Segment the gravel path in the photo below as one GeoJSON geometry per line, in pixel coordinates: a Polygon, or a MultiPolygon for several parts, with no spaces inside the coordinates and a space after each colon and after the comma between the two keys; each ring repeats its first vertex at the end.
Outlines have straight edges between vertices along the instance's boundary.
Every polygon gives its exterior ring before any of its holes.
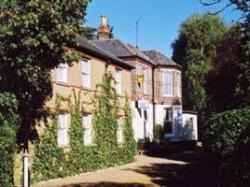
{"type": "Polygon", "coordinates": [[[76,176],[63,178],[55,179],[49,181],[36,184],[31,187],[100,187],[131,187],[150,187],[165,186],[160,184],[156,181],[162,180],[164,173],[161,173],[166,166],[173,166],[179,167],[183,166],[187,164],[186,162],[171,160],[163,158],[158,158],[141,155],[136,157],[136,161],[132,163],[125,165],[112,168],[104,169],[93,172],[81,174],[76,176]]]}

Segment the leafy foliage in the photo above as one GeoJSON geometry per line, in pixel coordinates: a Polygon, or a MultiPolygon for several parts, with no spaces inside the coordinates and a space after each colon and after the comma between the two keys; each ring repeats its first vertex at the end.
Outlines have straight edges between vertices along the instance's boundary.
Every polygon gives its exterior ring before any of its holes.
{"type": "Polygon", "coordinates": [[[125,119],[124,128],[123,126],[124,141],[122,145],[118,145],[117,140],[117,130],[118,126],[117,121],[118,104],[117,95],[112,85],[113,78],[111,72],[106,72],[103,77],[103,82],[97,85],[97,91],[93,99],[94,109],[94,128],[95,140],[93,145],[85,146],[83,140],[84,130],[82,122],[83,108],[83,103],[81,103],[81,91],[77,95],[74,91],[74,102],[72,103],[70,98],[65,98],[61,96],[57,95],[55,116],[59,113],[61,102],[67,102],[70,109],[71,121],[69,132],[70,140],[70,147],[68,151],[65,151],[57,145],[57,120],[54,116],[52,127],[46,129],[45,132],[36,148],[34,161],[32,166],[33,176],[33,182],[59,177],[67,176],[89,171],[92,171],[101,168],[113,166],[117,164],[123,164],[133,161],[137,146],[133,136],[132,121],[128,100],[124,107],[125,119]]]}
{"type": "Polygon", "coordinates": [[[27,0],[21,1],[15,0],[11,1],[3,0],[0,4],[0,21],[1,25],[0,32],[0,90],[9,92],[14,94],[18,102],[18,113],[21,118],[21,127],[18,135],[21,144],[23,143],[27,144],[27,139],[34,139],[36,135],[34,126],[36,120],[39,120],[47,113],[43,108],[45,102],[51,97],[52,93],[51,77],[50,73],[51,69],[57,67],[59,63],[71,63],[78,60],[79,56],[77,52],[70,50],[66,50],[64,46],[71,47],[76,46],[76,39],[77,35],[82,29],[81,25],[84,21],[88,0],[76,0],[66,1],[60,0],[56,1],[44,0],[27,0]]]}
{"type": "Polygon", "coordinates": [[[18,127],[18,116],[16,115],[17,103],[17,102],[14,96],[9,93],[4,92],[6,93],[0,93],[0,172],[0,186],[10,187],[12,185],[14,170],[13,172],[14,164],[14,158],[16,147],[16,131],[18,127]]]}
{"type": "Polygon", "coordinates": [[[123,156],[123,158],[122,162],[125,163],[132,162],[134,159],[134,155],[136,154],[137,150],[137,144],[134,138],[134,134],[132,126],[132,117],[131,110],[130,108],[128,99],[126,99],[126,102],[124,107],[125,119],[123,130],[123,145],[121,148],[119,147],[122,151],[118,154],[123,156]]]}
{"type": "Polygon", "coordinates": [[[215,52],[215,45],[223,36],[227,32],[227,27],[219,17],[206,14],[202,16],[197,14],[195,14],[187,19],[181,26],[180,33],[178,37],[172,45],[173,49],[173,60],[182,65],[183,67],[183,74],[182,78],[183,86],[183,104],[185,109],[200,111],[204,106],[206,99],[206,93],[204,89],[205,76],[211,67],[211,59],[215,52]]]}
{"type": "MultiPolygon", "coordinates": [[[[63,148],[58,147],[57,139],[57,135],[58,127],[57,122],[58,118],[56,112],[55,114],[51,114],[51,118],[52,124],[48,126],[44,133],[40,138],[40,141],[37,141],[35,145],[35,155],[34,159],[32,163],[32,178],[33,182],[34,182],[51,179],[51,178],[62,177],[66,176],[66,170],[64,170],[66,159],[63,148]]],[[[65,101],[66,99],[58,95],[57,94],[56,103],[56,111],[59,112],[60,106],[62,101],[65,101]]]]}
{"type": "Polygon", "coordinates": [[[164,134],[164,130],[162,126],[163,125],[157,124],[156,125],[155,124],[153,128],[154,140],[157,144],[158,143],[162,140],[164,134]]]}
{"type": "Polygon", "coordinates": [[[117,124],[118,116],[118,98],[115,90],[112,85],[113,78],[111,72],[105,72],[102,83],[97,85],[97,92],[95,95],[94,101],[95,105],[94,110],[94,121],[95,137],[95,141],[97,145],[99,154],[99,160],[106,165],[112,166],[116,156],[115,149],[112,147],[117,146],[117,130],[118,122],[117,124]],[[110,157],[107,156],[110,155],[110,157]]]}
{"type": "Polygon", "coordinates": [[[235,108],[239,108],[244,105],[245,101],[245,97],[240,97],[237,95],[237,91],[239,80],[238,82],[238,77],[241,72],[240,62],[241,60],[241,45],[239,27],[234,25],[230,30],[225,36],[217,45],[216,49],[216,53],[212,59],[212,64],[213,68],[209,71],[206,77],[205,89],[208,97],[207,101],[207,105],[210,111],[216,112],[220,112],[231,109],[235,108]]]}
{"type": "Polygon", "coordinates": [[[222,1],[218,0],[214,1],[210,0],[200,0],[201,3],[206,6],[213,6],[226,2],[226,3],[222,9],[220,9],[214,13],[212,14],[217,14],[223,11],[227,8],[232,6],[236,8],[242,14],[238,14],[241,16],[237,20],[240,27],[240,30],[237,31],[236,35],[240,37],[240,42],[239,51],[237,55],[239,55],[240,60],[238,62],[240,69],[237,80],[238,84],[236,89],[236,93],[238,98],[244,98],[244,102],[241,103],[242,106],[248,106],[250,103],[250,70],[250,31],[249,33],[250,27],[250,0],[243,0],[239,1],[233,0],[228,0],[222,1]]]}
{"type": "Polygon", "coordinates": [[[222,113],[218,113],[211,118],[206,125],[206,134],[204,144],[206,149],[208,153],[208,157],[212,162],[217,170],[218,174],[218,181],[220,184],[220,186],[248,186],[250,181],[250,156],[249,152],[250,144],[250,107],[244,109],[227,111],[222,113]]]}

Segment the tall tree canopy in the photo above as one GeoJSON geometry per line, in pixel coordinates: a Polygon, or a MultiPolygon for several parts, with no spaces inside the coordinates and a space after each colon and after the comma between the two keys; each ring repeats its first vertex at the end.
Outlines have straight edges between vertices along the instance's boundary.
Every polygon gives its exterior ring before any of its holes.
{"type": "Polygon", "coordinates": [[[66,48],[77,46],[76,41],[77,33],[83,34],[85,28],[81,26],[84,22],[88,0],[72,0],[68,1],[62,0],[7,0],[1,0],[0,5],[0,91],[13,93],[17,99],[18,105],[17,111],[21,118],[21,125],[19,133],[19,137],[20,143],[27,143],[27,139],[32,139],[36,132],[34,127],[36,120],[40,120],[45,115],[44,106],[45,102],[51,97],[52,93],[51,77],[50,73],[51,69],[57,67],[59,63],[69,63],[78,60],[79,56],[75,51],[66,48]]]}
{"type": "Polygon", "coordinates": [[[236,34],[240,36],[240,45],[238,46],[240,51],[239,57],[240,59],[238,63],[240,67],[240,71],[238,73],[238,78],[237,94],[238,98],[244,98],[245,101],[240,104],[243,106],[250,105],[250,31],[250,0],[200,0],[201,3],[206,6],[215,6],[220,4],[225,3],[224,7],[222,8],[217,8],[219,9],[215,12],[210,13],[212,14],[217,14],[223,11],[227,8],[229,7],[233,7],[240,11],[241,15],[239,17],[237,21],[239,24],[241,29],[234,34],[236,34]]]}
{"type": "Polygon", "coordinates": [[[211,68],[211,61],[212,57],[215,53],[216,49],[215,45],[224,35],[228,29],[224,22],[217,16],[213,16],[208,14],[203,15],[195,14],[187,19],[181,26],[179,35],[172,45],[173,49],[173,60],[183,66],[183,105],[185,109],[200,111],[204,106],[206,98],[206,93],[204,87],[205,81],[205,77],[207,73],[211,68]]]}
{"type": "Polygon", "coordinates": [[[213,69],[210,70],[206,76],[205,88],[207,95],[207,104],[211,111],[216,112],[224,112],[222,111],[238,108],[245,102],[243,97],[238,97],[237,93],[238,81],[238,77],[241,72],[240,62],[241,60],[241,41],[239,29],[240,29],[238,25],[234,25],[230,30],[220,42],[216,46],[216,53],[212,59],[212,63],[213,69]]]}

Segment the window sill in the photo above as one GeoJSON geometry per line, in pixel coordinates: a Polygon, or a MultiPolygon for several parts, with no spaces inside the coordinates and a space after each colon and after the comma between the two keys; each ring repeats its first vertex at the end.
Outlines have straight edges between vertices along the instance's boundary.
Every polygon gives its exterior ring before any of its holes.
{"type": "Polygon", "coordinates": [[[173,95],[163,95],[163,97],[173,97],[173,95]]]}
{"type": "Polygon", "coordinates": [[[91,88],[92,87],[89,87],[81,86],[81,89],[84,90],[88,91],[92,91],[91,88]]]}
{"type": "Polygon", "coordinates": [[[56,82],[56,84],[61,86],[70,87],[69,83],[61,82],[56,82]]]}

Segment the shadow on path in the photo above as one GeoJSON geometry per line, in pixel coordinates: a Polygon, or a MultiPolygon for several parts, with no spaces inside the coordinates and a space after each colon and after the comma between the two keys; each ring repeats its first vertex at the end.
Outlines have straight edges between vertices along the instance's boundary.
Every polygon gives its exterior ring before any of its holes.
{"type": "MultiPolygon", "coordinates": [[[[143,166],[139,166],[134,169],[125,169],[132,171],[151,177],[151,182],[160,186],[165,187],[215,187],[216,185],[214,178],[213,168],[207,163],[205,157],[202,152],[200,148],[196,146],[192,143],[173,143],[165,145],[150,144],[148,148],[143,154],[153,157],[158,157],[176,161],[183,161],[180,163],[154,163],[147,165],[143,166]]],[[[135,183],[124,183],[102,182],[96,183],[87,183],[67,185],[62,187],[151,187],[155,185],[147,185],[135,183]]]]}
{"type": "Polygon", "coordinates": [[[152,187],[152,185],[147,185],[135,183],[121,183],[105,182],[102,182],[98,183],[86,183],[80,184],[68,185],[62,186],[65,187],[152,187]]]}
{"type": "Polygon", "coordinates": [[[151,145],[150,149],[144,152],[146,155],[154,157],[159,157],[177,161],[187,162],[184,165],[180,164],[152,164],[149,166],[144,166],[134,170],[135,171],[149,176],[152,178],[152,182],[161,186],[174,187],[215,187],[216,185],[215,179],[212,167],[208,164],[203,153],[202,153],[201,149],[197,147],[194,143],[186,142],[187,143],[183,142],[179,143],[175,143],[167,145],[162,146],[156,145],[151,145]]]}

